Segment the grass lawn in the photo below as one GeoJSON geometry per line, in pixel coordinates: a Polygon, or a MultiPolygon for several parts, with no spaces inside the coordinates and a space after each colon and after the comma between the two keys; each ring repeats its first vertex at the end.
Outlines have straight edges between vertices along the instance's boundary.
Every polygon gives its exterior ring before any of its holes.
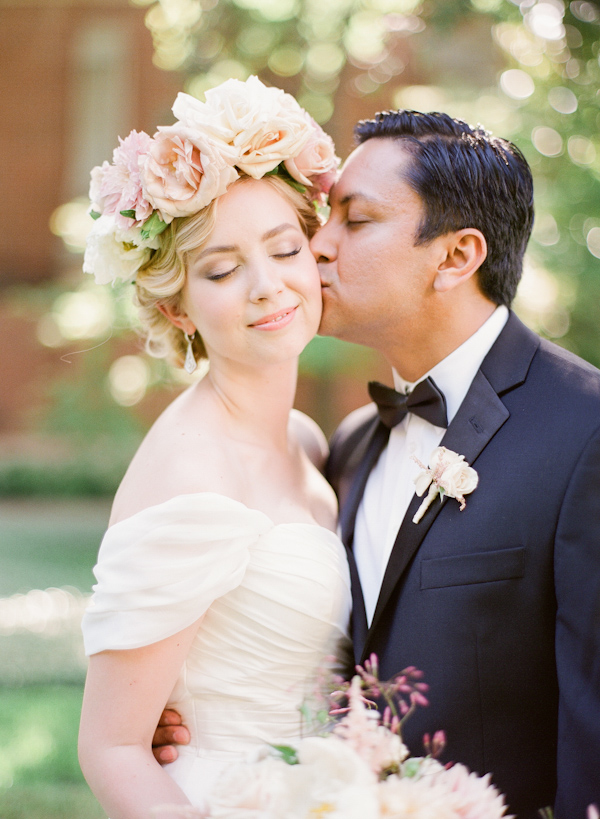
{"type": "MultiPolygon", "coordinates": [[[[40,633],[22,628],[12,633],[0,622],[0,745],[0,819],[101,819],[105,816],[84,781],[77,762],[76,743],[82,694],[83,668],[80,656],[80,639],[70,625],[64,632],[40,633]]],[[[108,518],[108,503],[47,501],[0,501],[0,598],[35,589],[69,586],[88,594],[93,580],[92,569],[101,537],[108,518]]]]}

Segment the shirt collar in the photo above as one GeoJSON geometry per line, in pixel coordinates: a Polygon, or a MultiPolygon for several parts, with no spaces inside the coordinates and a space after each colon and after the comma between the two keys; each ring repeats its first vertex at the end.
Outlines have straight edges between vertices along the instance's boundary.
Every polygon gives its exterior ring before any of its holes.
{"type": "Polygon", "coordinates": [[[394,388],[402,393],[411,392],[415,385],[430,376],[445,396],[447,408],[448,424],[452,421],[464,399],[475,376],[487,354],[499,336],[509,317],[509,312],[506,306],[500,305],[480,328],[461,345],[414,383],[407,382],[393,369],[394,388]]]}

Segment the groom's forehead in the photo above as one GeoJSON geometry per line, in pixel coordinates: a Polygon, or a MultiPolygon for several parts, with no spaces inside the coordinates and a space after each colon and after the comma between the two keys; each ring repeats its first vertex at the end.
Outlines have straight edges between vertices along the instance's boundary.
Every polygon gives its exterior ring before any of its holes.
{"type": "Polygon", "coordinates": [[[410,155],[398,141],[385,138],[373,138],[360,145],[349,156],[342,167],[340,175],[332,189],[332,193],[338,202],[360,196],[375,198],[391,186],[404,184],[403,171],[410,160],[410,155]]]}
{"type": "Polygon", "coordinates": [[[388,204],[391,199],[395,200],[404,193],[403,189],[407,187],[404,170],[411,159],[410,154],[396,141],[389,139],[372,139],[365,142],[352,152],[344,164],[341,173],[329,192],[329,201],[332,206],[347,207],[353,202],[375,206],[388,204]]]}

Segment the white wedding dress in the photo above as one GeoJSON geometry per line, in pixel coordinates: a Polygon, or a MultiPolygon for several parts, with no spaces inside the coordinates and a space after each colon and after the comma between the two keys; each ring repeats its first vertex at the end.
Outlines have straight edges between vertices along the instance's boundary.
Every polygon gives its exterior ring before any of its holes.
{"type": "Polygon", "coordinates": [[[265,514],[217,493],[181,495],[111,526],[103,539],[95,572],[98,583],[82,624],[87,655],[110,649],[129,649],[151,644],[179,631],[205,614],[168,704],[179,712],[192,735],[191,745],[179,747],[179,760],[165,767],[194,805],[201,805],[220,771],[230,762],[239,761],[260,744],[290,742],[300,734],[301,717],[298,708],[309,693],[328,654],[342,658],[349,647],[347,636],[351,602],[349,574],[343,545],[333,532],[312,523],[274,524],[265,514]]]}

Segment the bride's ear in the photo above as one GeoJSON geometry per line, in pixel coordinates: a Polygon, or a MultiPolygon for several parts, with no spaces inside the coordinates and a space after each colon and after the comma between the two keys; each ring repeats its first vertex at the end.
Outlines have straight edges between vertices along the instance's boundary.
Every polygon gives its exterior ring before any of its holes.
{"type": "Polygon", "coordinates": [[[169,304],[157,303],[156,306],[159,311],[176,327],[180,329],[189,336],[193,334],[197,329],[191,320],[186,314],[179,311],[169,304]]]}
{"type": "Polygon", "coordinates": [[[477,228],[466,228],[450,233],[445,238],[445,252],[443,260],[438,266],[433,284],[435,290],[439,292],[447,292],[471,278],[479,268],[487,256],[487,243],[485,237],[477,228]]]}

